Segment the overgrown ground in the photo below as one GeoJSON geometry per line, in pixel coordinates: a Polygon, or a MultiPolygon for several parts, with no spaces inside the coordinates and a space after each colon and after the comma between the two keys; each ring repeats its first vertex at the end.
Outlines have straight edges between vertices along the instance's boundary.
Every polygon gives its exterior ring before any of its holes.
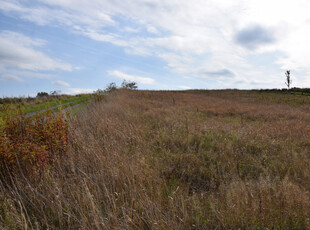
{"type": "Polygon", "coordinates": [[[202,229],[310,229],[310,100],[309,96],[246,91],[207,91],[161,92],[117,90],[99,102],[95,102],[79,113],[76,120],[70,122],[66,152],[61,154],[39,173],[34,173],[31,177],[23,176],[22,170],[9,174],[2,173],[0,188],[0,227],[6,229],[202,229]]]}
{"type": "Polygon", "coordinates": [[[38,111],[46,110],[50,108],[54,108],[56,111],[59,106],[61,106],[68,107],[88,102],[91,99],[92,95],[88,94],[80,94],[82,95],[72,96],[67,95],[53,96],[42,97],[30,98],[7,98],[1,99],[0,97],[0,119],[5,111],[14,109],[16,107],[22,107],[23,111],[23,113],[28,114],[33,114],[37,112],[38,111]]]}

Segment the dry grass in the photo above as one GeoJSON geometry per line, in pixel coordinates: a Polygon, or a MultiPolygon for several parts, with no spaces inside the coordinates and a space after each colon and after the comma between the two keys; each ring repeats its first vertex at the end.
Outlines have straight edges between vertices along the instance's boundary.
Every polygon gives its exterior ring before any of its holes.
{"type": "Polygon", "coordinates": [[[309,101],[308,97],[292,99],[287,95],[260,94],[253,92],[223,91],[157,92],[120,90],[108,96],[104,101],[95,103],[79,114],[76,122],[72,124],[67,154],[62,157],[53,168],[46,170],[40,181],[34,181],[23,178],[16,178],[10,187],[1,183],[0,206],[0,227],[6,229],[213,229],[309,229],[310,205],[310,148],[309,101]]]}

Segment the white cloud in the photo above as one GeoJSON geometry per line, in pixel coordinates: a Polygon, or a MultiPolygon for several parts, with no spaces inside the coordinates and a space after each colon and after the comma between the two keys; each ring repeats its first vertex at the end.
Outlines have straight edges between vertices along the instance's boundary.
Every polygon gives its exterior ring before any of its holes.
{"type": "Polygon", "coordinates": [[[15,83],[22,82],[29,82],[29,80],[34,78],[41,79],[50,79],[55,78],[58,76],[53,74],[44,73],[29,71],[13,69],[9,68],[10,69],[1,69],[0,72],[1,75],[0,78],[1,81],[10,82],[17,82],[15,83]]]}
{"type": "Polygon", "coordinates": [[[52,82],[53,85],[65,87],[71,87],[69,86],[71,85],[66,82],[59,80],[52,82]]]}
{"type": "MultiPolygon", "coordinates": [[[[133,1],[109,0],[39,0],[40,4],[30,7],[26,0],[18,1],[0,0],[0,10],[5,13],[14,15],[41,25],[60,26],[98,41],[108,42],[118,46],[124,47],[129,54],[150,55],[163,59],[167,64],[167,69],[182,75],[204,77],[205,71],[214,75],[215,71],[228,70],[234,73],[234,77],[224,83],[227,84],[235,84],[235,82],[242,81],[250,86],[248,79],[260,76],[262,82],[275,84],[273,73],[287,69],[295,69],[300,75],[299,80],[302,80],[301,74],[310,74],[310,44],[307,40],[310,36],[310,28],[309,17],[310,1],[306,0],[283,1],[253,0],[223,0],[219,1],[213,0],[137,0],[133,1]],[[258,75],[252,76],[248,74],[257,69],[255,60],[251,61],[251,57],[257,55],[267,55],[271,53],[276,53],[273,59],[258,71],[258,75]],[[256,29],[251,29],[252,25],[256,25],[256,29]],[[146,30],[148,34],[139,33],[146,30]],[[108,31],[112,27],[113,33],[108,31]],[[126,21],[124,26],[121,21],[126,21]],[[254,34],[258,35],[251,39],[254,34]],[[205,69],[204,73],[199,71],[205,69]]],[[[19,67],[28,68],[38,66],[32,66],[27,63],[21,63],[19,67]]],[[[26,49],[33,49],[37,44],[27,45],[22,45],[26,49]]],[[[11,64],[6,59],[6,65],[11,64]]]]}
{"type": "Polygon", "coordinates": [[[37,70],[58,70],[71,71],[72,69],[71,65],[62,62],[51,58],[36,49],[36,47],[44,45],[44,42],[41,40],[32,39],[19,33],[8,31],[2,31],[0,34],[0,69],[11,68],[30,70],[34,71],[37,70]]]}
{"type": "Polygon", "coordinates": [[[188,90],[188,89],[192,89],[192,87],[181,85],[179,85],[178,88],[188,90]]]}
{"type": "Polygon", "coordinates": [[[57,75],[44,73],[30,71],[18,70],[6,69],[1,71],[4,74],[9,75],[13,75],[18,76],[18,77],[23,79],[28,78],[48,79],[49,79],[57,77],[55,76],[57,75]]]}
{"type": "Polygon", "coordinates": [[[155,27],[151,25],[147,25],[146,29],[147,29],[148,32],[154,34],[158,34],[159,32],[155,27]]]}
{"type": "MultiPolygon", "coordinates": [[[[27,6],[22,3],[27,3],[27,1],[16,1],[0,0],[0,10],[6,13],[11,13],[18,14],[22,18],[29,21],[34,22],[39,25],[46,25],[53,24],[65,26],[72,26],[77,24],[90,26],[93,28],[115,24],[114,20],[107,14],[106,14],[99,8],[96,9],[96,6],[92,6],[95,8],[82,7],[82,2],[75,2],[80,5],[75,5],[74,2],[65,2],[59,3],[59,7],[48,7],[45,5],[38,6],[38,4],[30,6],[27,6]]],[[[50,3],[53,5],[57,5],[57,1],[51,1],[50,3]]],[[[49,1],[40,1],[43,3],[49,3],[49,1]]],[[[88,6],[87,2],[85,2],[88,6]]]]}
{"type": "Polygon", "coordinates": [[[124,30],[125,31],[129,33],[136,33],[140,32],[140,29],[139,28],[125,27],[124,30]]]}
{"type": "Polygon", "coordinates": [[[117,35],[110,33],[99,33],[94,30],[89,29],[85,29],[85,30],[80,29],[80,33],[94,40],[104,42],[108,42],[118,46],[128,46],[128,42],[121,40],[117,38],[117,35]]]}
{"type": "Polygon", "coordinates": [[[21,78],[17,76],[13,75],[4,75],[0,77],[0,80],[4,81],[15,82],[21,82],[25,81],[21,78]]]}
{"type": "Polygon", "coordinates": [[[66,92],[63,93],[73,95],[79,94],[83,94],[92,93],[96,90],[95,89],[85,88],[68,88],[66,92]]]}
{"type": "Polygon", "coordinates": [[[134,75],[130,75],[119,71],[118,70],[114,70],[112,71],[108,71],[108,74],[115,77],[125,80],[134,81],[138,83],[145,84],[154,84],[155,82],[155,80],[151,78],[138,76],[134,75]]]}
{"type": "Polygon", "coordinates": [[[1,38],[1,39],[14,41],[14,42],[22,45],[26,47],[33,47],[31,46],[39,47],[44,45],[47,43],[43,40],[39,39],[32,39],[28,37],[23,35],[24,34],[17,33],[12,31],[4,30],[3,32],[2,30],[0,34],[1,38]]]}

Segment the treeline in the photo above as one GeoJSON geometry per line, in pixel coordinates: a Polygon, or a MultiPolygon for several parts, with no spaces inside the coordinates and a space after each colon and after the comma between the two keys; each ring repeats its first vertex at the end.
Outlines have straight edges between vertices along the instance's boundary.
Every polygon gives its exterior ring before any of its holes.
{"type": "Polygon", "coordinates": [[[0,104],[8,104],[27,103],[31,103],[35,102],[39,99],[48,100],[57,98],[58,99],[63,98],[61,99],[71,97],[70,95],[62,94],[56,91],[52,91],[50,94],[46,92],[38,92],[36,97],[29,97],[31,96],[25,97],[6,97],[0,98],[0,104]]]}
{"type": "MultiPolygon", "coordinates": [[[[42,99],[42,97],[4,97],[5,98],[0,98],[0,104],[10,104],[27,103],[33,103],[37,101],[40,98],[42,99]]],[[[43,97],[47,101],[53,98],[53,99],[58,98],[67,98],[72,96],[66,95],[61,95],[53,96],[47,95],[49,96],[43,97]]]]}
{"type": "Polygon", "coordinates": [[[310,88],[303,88],[293,87],[295,88],[286,89],[288,88],[276,89],[277,88],[271,89],[260,89],[256,91],[262,92],[266,92],[283,93],[295,93],[306,94],[310,94],[310,88]]]}
{"type": "Polygon", "coordinates": [[[5,98],[0,98],[0,104],[4,104],[19,103],[25,102],[28,103],[32,102],[36,100],[36,98],[32,97],[3,97],[5,98]]]}

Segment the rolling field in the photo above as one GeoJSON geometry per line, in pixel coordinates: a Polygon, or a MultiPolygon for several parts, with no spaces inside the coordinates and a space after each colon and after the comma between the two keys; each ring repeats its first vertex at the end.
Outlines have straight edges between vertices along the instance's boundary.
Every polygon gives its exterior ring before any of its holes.
{"type": "Polygon", "coordinates": [[[24,114],[28,116],[33,116],[36,112],[41,111],[41,112],[46,110],[51,109],[56,111],[60,106],[63,108],[67,108],[76,105],[85,103],[91,99],[91,95],[87,94],[83,94],[85,95],[71,96],[48,97],[42,98],[20,98],[9,100],[7,101],[9,102],[3,102],[5,99],[0,104],[0,118],[5,113],[12,113],[12,110],[19,109],[24,114]]]}
{"type": "Polygon", "coordinates": [[[23,133],[23,128],[11,130],[2,125],[0,136],[0,157],[3,162],[0,166],[0,228],[7,229],[310,229],[310,97],[306,95],[252,91],[237,91],[233,90],[213,91],[194,90],[181,92],[155,91],[116,90],[99,101],[93,102],[76,114],[76,118],[69,120],[59,115],[57,120],[50,120],[47,126],[40,120],[32,121],[33,126],[22,123],[14,123],[31,130],[37,127],[46,127],[33,132],[23,133]],[[15,135],[34,146],[23,164],[23,148],[9,138],[9,134],[15,135]],[[8,156],[8,150],[20,153],[14,158],[8,156]],[[40,151],[44,152],[45,159],[41,159],[40,151]],[[43,144],[39,148],[35,147],[41,140],[43,144]],[[48,127],[49,133],[42,132],[48,127]]]}

